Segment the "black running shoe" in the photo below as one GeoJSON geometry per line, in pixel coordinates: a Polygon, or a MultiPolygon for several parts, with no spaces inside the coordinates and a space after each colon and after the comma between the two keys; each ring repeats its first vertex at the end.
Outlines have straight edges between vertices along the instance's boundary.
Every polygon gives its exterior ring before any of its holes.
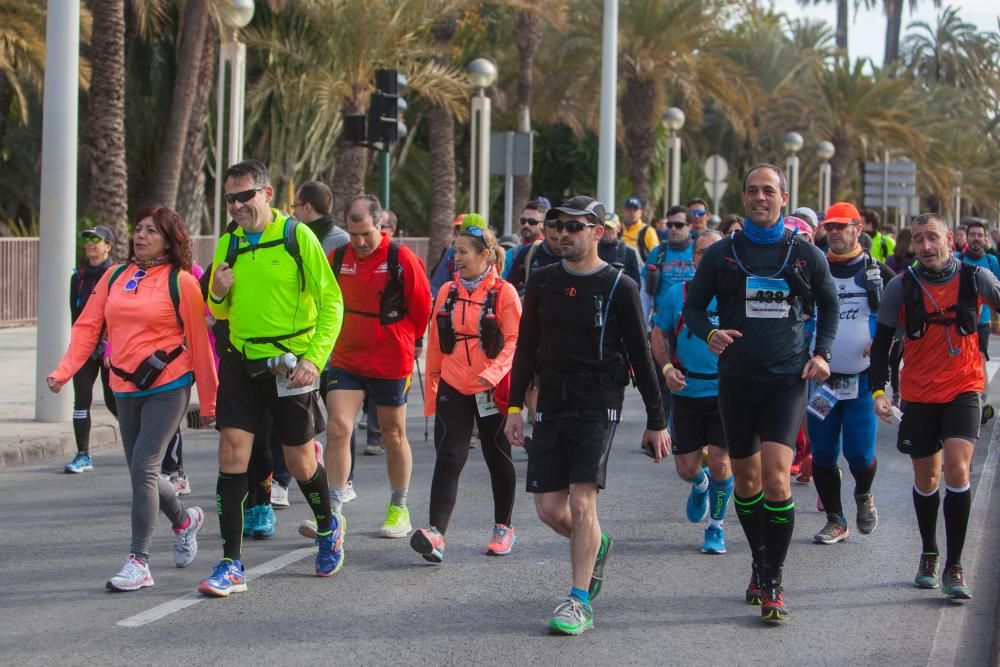
{"type": "Polygon", "coordinates": [[[754,606],[760,606],[762,603],[762,585],[759,570],[759,566],[755,561],[752,565],[752,571],[750,580],[745,593],[745,599],[747,604],[754,606]]]}
{"type": "Polygon", "coordinates": [[[783,588],[779,585],[769,585],[763,589],[763,595],[761,615],[762,620],[767,623],[775,624],[787,621],[790,615],[783,598],[783,588]]]}

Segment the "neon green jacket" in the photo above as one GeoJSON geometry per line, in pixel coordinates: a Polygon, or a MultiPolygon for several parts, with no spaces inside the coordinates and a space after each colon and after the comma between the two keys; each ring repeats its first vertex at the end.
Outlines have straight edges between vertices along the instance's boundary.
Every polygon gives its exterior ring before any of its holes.
{"type": "Polygon", "coordinates": [[[891,236],[885,235],[881,232],[877,232],[872,239],[872,245],[871,254],[873,258],[880,262],[885,262],[887,257],[894,253],[895,245],[895,241],[891,236]]]}
{"type": "MultiPolygon", "coordinates": [[[[343,300],[341,292],[319,241],[304,223],[295,227],[305,275],[306,290],[302,291],[296,262],[283,244],[241,253],[233,265],[234,283],[227,296],[218,302],[212,291],[214,271],[210,281],[208,305],[211,312],[217,319],[228,319],[230,323],[230,342],[233,348],[242,351],[247,359],[254,360],[280,355],[283,351],[272,343],[247,343],[248,338],[283,336],[304,330],[302,334],[280,341],[297,356],[310,360],[321,370],[326,364],[341,328],[343,316],[343,300]]],[[[283,239],[286,216],[273,208],[273,217],[264,230],[258,244],[283,239]]],[[[230,232],[219,238],[214,255],[213,268],[225,261],[230,241],[230,232]]],[[[241,248],[250,245],[242,227],[234,230],[241,248]]]]}

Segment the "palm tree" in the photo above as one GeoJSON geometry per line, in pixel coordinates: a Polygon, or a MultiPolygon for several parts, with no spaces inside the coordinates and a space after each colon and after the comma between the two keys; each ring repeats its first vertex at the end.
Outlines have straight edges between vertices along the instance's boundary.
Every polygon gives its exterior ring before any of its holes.
{"type": "MultiPolygon", "coordinates": [[[[837,10],[835,33],[835,41],[837,49],[846,57],[848,52],[848,44],[849,4],[848,0],[797,0],[799,5],[804,6],[835,3],[837,10]]],[[[855,0],[855,12],[860,5],[870,6],[874,0],[855,0]]]]}
{"type": "Polygon", "coordinates": [[[176,208],[192,234],[201,234],[208,218],[205,206],[206,184],[206,172],[205,167],[208,160],[208,144],[206,137],[209,126],[209,113],[208,103],[215,86],[215,64],[217,60],[219,42],[214,23],[210,25],[202,45],[201,63],[199,67],[198,78],[195,88],[196,94],[191,110],[183,154],[182,167],[176,201],[176,208]]]}
{"type": "Polygon", "coordinates": [[[999,43],[997,33],[978,33],[975,25],[962,20],[956,7],[951,6],[938,15],[936,25],[932,26],[925,22],[915,22],[910,25],[910,32],[904,41],[904,59],[908,69],[915,76],[925,81],[965,88],[983,83],[983,77],[996,73],[995,55],[999,43]]]}
{"type": "Polygon", "coordinates": [[[0,144],[2,146],[13,100],[17,101],[16,114],[21,123],[27,123],[29,106],[25,86],[40,94],[42,86],[42,73],[44,69],[46,11],[44,2],[37,0],[26,2],[15,0],[0,0],[0,144]]]}
{"type": "MultiPolygon", "coordinates": [[[[904,0],[884,0],[884,9],[887,21],[883,64],[883,68],[888,70],[900,57],[900,41],[904,0]]],[[[911,13],[918,4],[918,0],[909,0],[909,6],[911,13]]],[[[940,0],[933,0],[934,7],[940,7],[940,0]]]]}

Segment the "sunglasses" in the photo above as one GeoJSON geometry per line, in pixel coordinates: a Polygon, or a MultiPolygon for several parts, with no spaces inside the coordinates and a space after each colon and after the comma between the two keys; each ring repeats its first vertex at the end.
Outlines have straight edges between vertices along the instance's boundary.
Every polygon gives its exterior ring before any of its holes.
{"type": "Polygon", "coordinates": [[[666,222],[666,226],[671,229],[681,229],[689,225],[685,222],[666,222]]]}
{"type": "Polygon", "coordinates": [[[470,226],[461,233],[479,238],[483,238],[484,234],[482,228],[475,226],[470,226]]]}
{"type": "Polygon", "coordinates": [[[842,231],[851,226],[855,226],[857,223],[824,222],[823,225],[825,227],[829,230],[842,231]]]}
{"type": "Polygon", "coordinates": [[[706,215],[708,211],[698,210],[689,210],[689,214],[694,217],[702,217],[706,215]]]}
{"type": "Polygon", "coordinates": [[[126,292],[133,292],[137,290],[139,283],[147,274],[146,270],[140,269],[133,276],[125,285],[123,290],[126,292]]]}
{"type": "Polygon", "coordinates": [[[564,230],[571,233],[578,233],[587,228],[597,227],[597,225],[590,223],[586,223],[574,220],[566,221],[555,220],[553,221],[546,221],[545,226],[550,229],[554,229],[560,233],[564,230]]]}
{"type": "Polygon", "coordinates": [[[85,244],[96,244],[104,241],[103,237],[95,236],[91,236],[89,235],[84,237],[85,244]]]}
{"type": "Polygon", "coordinates": [[[538,220],[530,218],[524,217],[520,218],[520,225],[529,225],[534,226],[542,223],[542,220],[538,220]]]}
{"type": "Polygon", "coordinates": [[[232,205],[237,202],[246,203],[253,199],[257,192],[261,191],[263,187],[259,187],[235,193],[229,193],[225,194],[225,198],[228,204],[232,205]]]}

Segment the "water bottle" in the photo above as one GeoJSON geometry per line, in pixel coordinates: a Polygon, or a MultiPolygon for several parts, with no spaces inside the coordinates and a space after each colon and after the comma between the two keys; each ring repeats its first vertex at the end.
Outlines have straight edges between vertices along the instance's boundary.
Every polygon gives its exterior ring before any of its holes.
{"type": "Polygon", "coordinates": [[[267,367],[270,372],[276,375],[288,374],[293,370],[297,364],[297,359],[294,354],[288,352],[281,355],[267,359],[267,367]]]}

